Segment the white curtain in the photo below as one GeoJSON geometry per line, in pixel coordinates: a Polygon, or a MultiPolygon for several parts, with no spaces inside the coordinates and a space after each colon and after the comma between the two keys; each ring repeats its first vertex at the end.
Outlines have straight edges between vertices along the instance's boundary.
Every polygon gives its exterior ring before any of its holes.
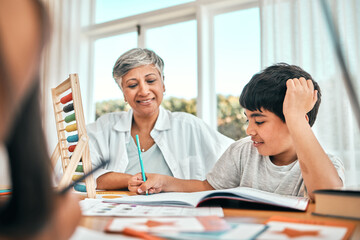
{"type": "Polygon", "coordinates": [[[42,96],[44,128],[48,143],[49,152],[51,155],[58,141],[57,136],[51,92],[51,88],[53,88],[68,78],[70,73],[79,73],[80,69],[79,63],[81,36],[81,10],[80,12],[81,1],[63,0],[42,0],[48,11],[51,23],[51,37],[44,51],[44,55],[41,70],[42,96]]]}
{"type": "MultiPolygon", "coordinates": [[[[346,176],[346,186],[360,185],[360,132],[350,105],[343,82],[342,75],[333,47],[319,0],[260,0],[261,36],[262,45],[261,49],[262,69],[278,62],[284,62],[301,66],[304,70],[308,71],[319,84],[322,91],[322,99],[317,120],[313,128],[315,133],[326,152],[334,154],[342,158],[345,164],[346,176]]],[[[358,12],[360,5],[360,0],[327,0],[340,30],[341,45],[345,53],[347,62],[359,97],[360,97],[360,16],[358,12]]]]}

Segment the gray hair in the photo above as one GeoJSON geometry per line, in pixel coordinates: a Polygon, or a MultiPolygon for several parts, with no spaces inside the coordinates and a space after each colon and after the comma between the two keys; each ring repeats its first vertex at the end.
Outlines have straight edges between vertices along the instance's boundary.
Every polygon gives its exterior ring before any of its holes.
{"type": "Polygon", "coordinates": [[[117,60],[113,68],[113,77],[121,89],[122,91],[121,81],[122,83],[122,77],[128,73],[131,70],[138,67],[151,64],[155,66],[159,72],[163,82],[163,75],[164,61],[154,52],[150,50],[143,48],[133,48],[120,56],[117,60]]]}

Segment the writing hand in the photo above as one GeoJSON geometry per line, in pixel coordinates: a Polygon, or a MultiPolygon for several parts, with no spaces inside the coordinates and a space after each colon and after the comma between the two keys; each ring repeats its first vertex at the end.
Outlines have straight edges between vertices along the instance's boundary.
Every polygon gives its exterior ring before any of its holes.
{"type": "Polygon", "coordinates": [[[167,176],[159,174],[155,174],[149,173],[146,174],[146,181],[145,183],[142,179],[142,173],[138,173],[133,176],[132,176],[128,182],[128,188],[130,192],[134,192],[138,194],[145,194],[146,190],[148,190],[148,193],[151,194],[158,193],[162,191],[166,182],[166,178],[167,176]]]}

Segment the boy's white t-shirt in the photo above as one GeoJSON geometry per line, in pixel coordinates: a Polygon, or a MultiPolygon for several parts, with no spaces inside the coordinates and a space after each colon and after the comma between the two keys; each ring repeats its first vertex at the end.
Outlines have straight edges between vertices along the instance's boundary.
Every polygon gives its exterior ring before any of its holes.
{"type": "MultiPolygon", "coordinates": [[[[282,166],[278,166],[272,163],[269,156],[262,156],[253,145],[253,143],[250,137],[246,137],[235,142],[226,150],[210,172],[207,175],[207,180],[212,187],[216,189],[224,189],[238,187],[248,187],[284,195],[301,196],[307,196],[298,160],[288,165],[282,166]]],[[[342,162],[338,157],[328,154],[329,157],[336,169],[340,178],[345,186],[345,177],[344,166],[342,162]]]]}

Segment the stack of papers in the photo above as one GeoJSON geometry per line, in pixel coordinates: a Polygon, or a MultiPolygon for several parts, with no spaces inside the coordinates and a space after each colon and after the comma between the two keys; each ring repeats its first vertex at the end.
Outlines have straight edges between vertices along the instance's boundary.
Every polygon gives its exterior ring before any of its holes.
{"type": "Polygon", "coordinates": [[[111,202],[106,202],[100,199],[85,199],[80,202],[81,209],[84,216],[107,216],[130,217],[137,217],[158,216],[162,216],[166,217],[171,216],[214,216],[223,217],[224,215],[223,211],[221,207],[203,207],[199,208],[183,207],[157,206],[150,206],[131,204],[123,204],[111,202]]]}

